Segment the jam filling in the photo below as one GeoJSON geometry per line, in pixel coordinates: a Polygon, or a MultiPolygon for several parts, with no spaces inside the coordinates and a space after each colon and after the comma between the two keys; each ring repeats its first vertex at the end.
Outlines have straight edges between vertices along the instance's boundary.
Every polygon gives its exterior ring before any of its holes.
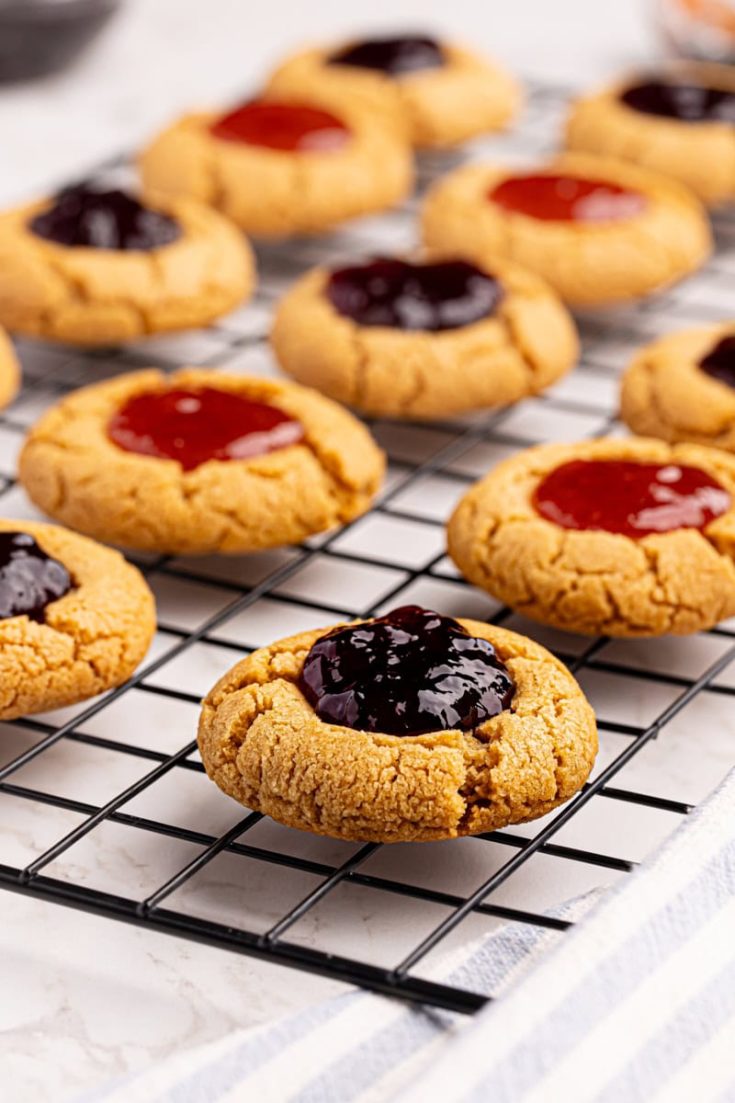
{"type": "Polygon", "coordinates": [[[554,469],[540,482],[533,496],[533,504],[540,515],[564,528],[579,530],[602,530],[635,538],[685,528],[702,529],[730,508],[731,496],[714,478],[698,468],[682,465],[645,463],[623,460],[573,460],[554,469]]]}
{"type": "Polygon", "coordinates": [[[133,197],[118,189],[100,190],[86,183],[59,192],[51,206],[33,218],[29,224],[30,230],[39,237],[66,246],[78,246],[110,250],[149,251],[172,243],[181,236],[181,228],[175,219],[159,211],[147,208],[133,197]]]}
{"type": "Polygon", "coordinates": [[[31,535],[21,532],[8,531],[0,533],[0,620],[23,615],[42,623],[47,605],[68,593],[73,587],[71,576],[63,564],[47,555],[31,535]]]}
{"type": "Polygon", "coordinates": [[[322,721],[358,730],[401,736],[410,736],[449,729],[471,730],[510,706],[516,687],[490,642],[471,636],[457,621],[410,604],[368,622],[335,629],[316,641],[308,653],[299,681],[299,687],[322,721]]]}
{"type": "Polygon", "coordinates": [[[735,333],[724,338],[704,357],[699,361],[699,368],[713,378],[734,388],[735,388],[735,333]]]}
{"type": "Polygon", "coordinates": [[[365,40],[352,44],[333,54],[328,59],[328,64],[349,66],[381,71],[392,77],[396,77],[422,70],[442,67],[445,63],[445,56],[439,43],[431,37],[417,36],[399,36],[376,39],[365,40]]]}
{"type": "Polygon", "coordinates": [[[646,208],[647,200],[643,194],[608,181],[549,173],[510,176],[488,191],[488,199],[507,210],[544,221],[566,221],[588,223],[599,223],[623,220],[639,214],[646,208]]]}
{"type": "Polygon", "coordinates": [[[299,443],[305,435],[300,422],[278,408],[231,392],[204,387],[193,389],[182,388],[139,394],[128,400],[110,420],[107,430],[109,439],[124,451],[178,461],[186,472],[210,460],[225,461],[248,459],[299,443]]]}
{"type": "Polygon", "coordinates": [[[735,93],[694,83],[660,80],[652,80],[632,85],[622,92],[619,98],[627,106],[638,112],[673,119],[684,122],[722,122],[735,124],[735,93]]]}
{"type": "Polygon", "coordinates": [[[332,272],[326,286],[326,296],[336,311],[363,326],[385,326],[406,330],[441,331],[469,325],[493,314],[502,298],[502,288],[496,279],[467,262],[457,261],[417,264],[389,258],[379,258],[369,263],[338,269],[332,272]]]}
{"type": "Polygon", "coordinates": [[[288,152],[331,152],[340,150],[350,141],[351,133],[346,124],[336,116],[322,109],[305,105],[255,100],[244,104],[218,119],[209,127],[214,138],[288,152]]]}

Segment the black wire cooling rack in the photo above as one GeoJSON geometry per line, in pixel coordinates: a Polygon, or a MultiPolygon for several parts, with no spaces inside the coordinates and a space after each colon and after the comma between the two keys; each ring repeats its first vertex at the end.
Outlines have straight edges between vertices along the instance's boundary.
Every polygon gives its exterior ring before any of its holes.
{"type": "MultiPolygon", "coordinates": [[[[732,316],[731,293],[735,267],[735,222],[719,224],[720,250],[703,275],[635,309],[581,322],[585,351],[580,369],[550,392],[506,411],[429,426],[371,422],[391,461],[387,488],[369,515],[341,530],[272,554],[214,561],[135,556],[159,599],[159,631],[151,654],[127,685],[72,710],[2,725],[0,744],[1,885],[14,891],[453,1011],[475,1012],[495,993],[455,987],[436,979],[435,954],[501,924],[536,926],[558,937],[571,925],[555,908],[561,901],[624,875],[692,809],[734,762],[725,731],[735,680],[725,669],[735,655],[735,623],[683,640],[625,642],[582,639],[531,625],[464,584],[443,554],[443,523],[454,500],[498,458],[540,441],[615,433],[616,377],[636,345],[675,327],[732,316]],[[198,700],[217,676],[249,649],[292,632],[378,611],[410,601],[519,628],[552,647],[577,675],[597,708],[602,747],[595,774],[579,795],[539,822],[456,842],[386,847],[353,845],[296,833],[237,807],[204,778],[194,739],[198,700]]],[[[9,517],[34,516],[13,476],[14,457],[26,427],[50,404],[74,387],[135,366],[198,363],[237,371],[272,372],[266,337],[270,305],[292,278],[309,265],[412,245],[416,210],[411,205],[322,240],[268,249],[260,257],[261,285],[256,301],[207,331],[149,341],[136,348],[88,353],[22,343],[26,383],[19,401],[0,420],[0,512],[9,517]]],[[[481,151],[500,156],[531,155],[549,149],[566,99],[565,89],[533,83],[520,130],[481,151]]]]}

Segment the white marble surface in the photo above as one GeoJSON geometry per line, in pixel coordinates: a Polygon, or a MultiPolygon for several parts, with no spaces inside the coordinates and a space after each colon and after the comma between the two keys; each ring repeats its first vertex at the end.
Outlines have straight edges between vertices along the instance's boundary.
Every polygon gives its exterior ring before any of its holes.
{"type": "MultiPolygon", "coordinates": [[[[3,1103],[31,1103],[59,1099],[239,1026],[255,1024],[339,990],[331,982],[5,893],[0,895],[0,946],[4,977],[0,992],[0,1060],[3,1103]]],[[[84,165],[139,141],[180,108],[220,100],[254,84],[279,52],[306,38],[340,34],[357,26],[422,26],[426,20],[426,0],[303,3],[283,0],[248,6],[240,0],[132,0],[96,51],[68,76],[30,86],[0,89],[0,138],[4,144],[0,201],[16,200],[79,172],[84,165]]],[[[644,54],[649,45],[641,4],[626,0],[602,8],[579,0],[454,1],[433,24],[495,52],[519,69],[574,81],[593,77],[644,54]]],[[[720,778],[730,756],[732,735],[725,723],[730,700],[710,694],[700,698],[675,723],[676,767],[669,767],[654,744],[627,769],[620,784],[696,801],[720,778]]],[[[295,938],[383,962],[416,940],[417,924],[436,922],[435,909],[415,909],[396,896],[376,932],[365,896],[346,888],[293,933],[295,938]]],[[[74,848],[53,872],[113,890],[122,883],[146,891],[186,858],[185,844],[146,836],[146,850],[130,844],[129,829],[109,825],[91,848],[74,848]]],[[[198,914],[227,914],[264,925],[310,887],[314,879],[292,873],[275,883],[261,867],[233,895],[223,855],[176,902],[198,914]]],[[[464,892],[481,882],[508,853],[504,847],[467,840],[456,844],[379,852],[373,871],[464,892]]],[[[53,791],[62,770],[80,800],[100,800],[100,777],[111,795],[144,768],[139,760],[69,743],[26,769],[23,782],[53,791]]],[[[13,800],[12,820],[0,798],[0,861],[26,861],[79,820],[68,813],[13,800]]],[[[538,855],[497,900],[520,907],[554,904],[553,884],[560,859],[538,855]]],[[[615,841],[633,860],[641,857],[672,827],[670,814],[632,806],[624,837],[615,841]]],[[[239,811],[192,773],[188,779],[187,822],[200,815],[202,830],[227,828],[239,811]]],[[[176,668],[163,667],[155,677],[204,689],[233,654],[203,645],[176,668]]],[[[140,694],[98,716],[95,734],[135,736],[138,709],[154,709],[157,697],[140,694]]],[[[599,818],[601,799],[557,837],[569,845],[606,846],[599,818]]],[[[612,706],[620,719],[620,689],[613,676],[596,673],[585,686],[602,715],[612,706]]],[[[230,638],[253,644],[270,635],[268,602],[264,600],[245,626],[229,623],[230,638]]],[[[158,597],[173,617],[201,618],[210,606],[194,606],[162,578],[158,597]]],[[[672,689],[663,685],[652,704],[649,690],[624,702],[631,722],[642,723],[672,689]]],[[[339,862],[350,848],[302,837],[286,845],[339,862]]],[[[365,525],[345,537],[345,550],[385,545],[386,535],[365,525]]],[[[618,875],[575,864],[575,883],[564,882],[570,894],[618,875]]],[[[155,795],[156,815],[180,815],[180,796],[163,782],[155,795]]],[[[662,645],[658,661],[673,671],[692,660],[676,640],[662,645]]],[[[432,593],[411,595],[439,606],[453,597],[450,570],[445,581],[432,582],[432,593]]],[[[31,734],[9,729],[3,733],[3,761],[32,740],[31,734]]],[[[470,473],[484,471],[489,457],[473,450],[456,462],[470,473]]],[[[533,431],[534,406],[518,410],[515,432],[533,431]]],[[[615,661],[636,661],[636,644],[611,644],[615,661]]],[[[452,490],[437,478],[431,498],[445,512],[452,490]]],[[[604,737],[600,766],[620,750],[618,736],[604,737]]],[[[285,845],[275,824],[257,827],[270,846],[285,845]]],[[[293,584],[324,588],[335,581],[332,574],[316,579],[300,576],[293,584]]],[[[719,642],[706,638],[695,642],[705,666],[719,642]]],[[[479,933],[479,925],[470,920],[461,937],[479,933]]],[[[188,730],[192,706],[181,706],[188,730]]]]}

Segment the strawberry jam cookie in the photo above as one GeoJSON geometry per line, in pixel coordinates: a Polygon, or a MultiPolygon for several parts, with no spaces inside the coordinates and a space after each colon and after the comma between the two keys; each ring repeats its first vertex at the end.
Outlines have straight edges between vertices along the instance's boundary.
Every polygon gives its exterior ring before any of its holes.
{"type": "Polygon", "coordinates": [[[146,653],[155,629],[154,600],[141,574],[117,552],[78,535],[52,525],[2,519],[0,523],[0,721],[74,704],[122,683],[131,675],[146,653]]]}
{"type": "Polygon", "coordinates": [[[340,46],[305,50],[289,58],[276,70],[269,83],[269,93],[287,98],[328,94],[352,102],[360,102],[390,118],[403,118],[412,144],[419,148],[443,148],[452,146],[484,133],[499,130],[508,124],[519,108],[521,96],[518,84],[505,70],[493,62],[459,46],[440,42],[430,37],[402,36],[355,41],[340,46]]]}
{"type": "Polygon", "coordinates": [[[140,339],[150,334],[203,326],[240,304],[253,290],[254,277],[251,251],[237,231],[209,207],[187,199],[158,198],[143,205],[137,198],[118,189],[103,190],[92,184],[81,184],[46,200],[0,214],[0,321],[13,332],[81,345],[105,345],[140,339]]]}
{"type": "Polygon", "coordinates": [[[21,376],[19,364],[12,345],[4,331],[0,328],[0,409],[4,408],[14,399],[20,386],[21,376]]]}
{"type": "Polygon", "coordinates": [[[260,649],[235,665],[215,686],[204,701],[199,728],[199,747],[207,773],[225,793],[289,826],[342,839],[379,842],[430,841],[476,834],[541,816],[569,798],[586,782],[598,748],[594,714],[568,669],[543,648],[523,636],[473,620],[457,621],[411,605],[371,620],[301,634],[260,649]]]}
{"type": "Polygon", "coordinates": [[[276,238],[320,232],[350,218],[391,207],[410,192],[414,175],[411,154],[399,123],[378,119],[364,106],[290,98],[249,100],[226,114],[205,113],[185,116],[157,137],[140,160],[145,187],[172,196],[186,195],[211,204],[247,232],[259,237],[276,238]]]}
{"type": "Polygon", "coordinates": [[[439,418],[475,408],[502,406],[544,389],[572,368],[579,350],[573,322],[555,294],[536,276],[504,262],[484,270],[466,260],[412,261],[395,258],[381,258],[333,270],[317,269],[306,275],[286,294],[277,311],[271,340],[281,365],[291,376],[371,415],[413,418],[439,418]]]}
{"type": "Polygon", "coordinates": [[[618,157],[646,166],[681,182],[709,205],[735,200],[735,73],[731,66],[687,64],[654,73],[640,75],[578,100],[572,109],[566,128],[566,144],[571,149],[618,157]]]}
{"type": "Polygon", "coordinates": [[[653,342],[638,352],[623,377],[621,397],[621,416],[634,432],[674,442],[688,441],[713,446],[735,453],[735,324],[727,323],[698,328],[673,334],[653,342]]]}
{"type": "Polygon", "coordinates": [[[735,459],[721,451],[685,444],[672,446],[656,440],[641,438],[625,440],[605,439],[569,445],[547,445],[529,449],[498,465],[463,497],[448,525],[449,552],[461,571],[471,581],[528,617],[569,631],[616,636],[657,636],[669,633],[680,635],[706,629],[735,613],[735,459]]]}
{"type": "Polygon", "coordinates": [[[363,513],[381,483],[385,460],[365,428],[339,405],[299,385],[186,368],[167,377],[156,371],[137,372],[75,391],[46,413],[30,431],[20,458],[20,478],[31,499],[49,515],[80,531],[129,548],[180,554],[239,553],[296,542],[363,513]]]}
{"type": "Polygon", "coordinates": [[[585,154],[564,154],[537,168],[522,171],[516,168],[471,164],[452,173],[431,188],[423,209],[424,243],[435,255],[464,257],[491,266],[496,257],[511,259],[545,278],[568,303],[577,306],[594,306],[635,299],[671,284],[701,266],[712,250],[708,220],[698,201],[682,185],[631,164],[585,154]]]}

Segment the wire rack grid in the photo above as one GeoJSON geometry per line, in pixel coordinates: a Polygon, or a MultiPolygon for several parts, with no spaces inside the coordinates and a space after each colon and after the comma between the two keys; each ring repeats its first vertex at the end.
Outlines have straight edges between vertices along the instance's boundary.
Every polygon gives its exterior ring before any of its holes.
{"type": "MultiPolygon", "coordinates": [[[[390,461],[386,489],[368,516],[296,548],[232,559],[135,556],[157,596],[160,624],[148,658],[127,684],[84,705],[3,725],[0,758],[0,884],[5,888],[453,1011],[472,1013],[498,993],[447,982],[436,968],[445,950],[502,925],[536,926],[553,943],[572,923],[558,911],[565,900],[610,884],[633,869],[719,781],[733,763],[731,710],[735,676],[726,669],[735,655],[735,622],[684,640],[638,641],[587,640],[531,624],[465,584],[444,555],[443,523],[453,504],[471,482],[501,458],[535,442],[616,433],[617,375],[636,345],[672,328],[728,317],[735,266],[735,222],[721,222],[719,251],[705,273],[663,296],[608,318],[583,319],[584,356],[576,373],[544,395],[499,412],[432,425],[370,422],[390,461]],[[239,656],[275,638],[414,601],[456,616],[473,616],[524,631],[552,648],[574,671],[598,712],[601,752],[588,785],[566,805],[540,820],[475,838],[419,846],[360,846],[300,834],[238,807],[206,780],[193,738],[200,696],[239,656]]],[[[416,211],[412,205],[320,240],[270,249],[260,255],[261,285],[255,301],[206,331],[151,340],[126,350],[85,353],[25,342],[21,347],[26,383],[18,402],[0,418],[0,510],[5,517],[36,516],[12,476],[23,433],[41,412],[74,386],[152,362],[168,369],[185,362],[253,373],[273,373],[266,336],[272,302],[309,265],[413,245],[416,211]]],[[[568,90],[532,82],[522,127],[477,152],[526,157],[549,150],[568,90]]]]}

